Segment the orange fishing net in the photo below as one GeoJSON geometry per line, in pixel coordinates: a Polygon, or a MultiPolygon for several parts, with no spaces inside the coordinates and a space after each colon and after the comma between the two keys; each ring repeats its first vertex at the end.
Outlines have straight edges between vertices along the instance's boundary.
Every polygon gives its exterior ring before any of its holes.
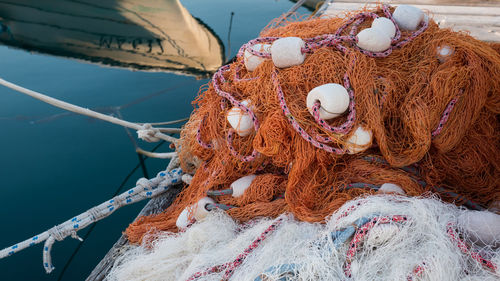
{"type": "MultiPolygon", "coordinates": [[[[184,170],[189,170],[193,157],[201,160],[192,181],[169,208],[159,215],[140,218],[129,226],[126,233],[130,242],[139,242],[144,234],[150,230],[177,231],[175,222],[182,210],[205,196],[209,190],[227,189],[233,181],[250,174],[258,175],[242,197],[234,198],[229,195],[218,197],[216,201],[238,207],[228,211],[229,215],[242,223],[260,216],[275,217],[286,211],[293,213],[297,219],[310,222],[320,222],[347,201],[363,194],[376,192],[368,188],[346,188],[353,183],[379,184],[392,183],[399,185],[410,197],[436,192],[445,200],[464,205],[469,198],[485,207],[500,199],[500,132],[499,128],[500,96],[500,46],[479,41],[464,33],[439,28],[431,19],[426,30],[406,45],[384,58],[371,58],[354,49],[345,54],[332,47],[323,47],[308,55],[303,64],[276,71],[290,112],[305,131],[332,139],[330,146],[342,148],[355,129],[345,135],[328,132],[316,122],[306,107],[306,96],[313,87],[328,83],[342,83],[345,72],[355,93],[356,113],[354,128],[360,125],[373,132],[374,140],[372,146],[362,153],[337,155],[315,147],[292,128],[280,105],[272,75],[276,69],[271,60],[266,60],[252,72],[246,72],[242,58],[231,64],[220,87],[239,101],[249,100],[261,127],[246,137],[234,136],[233,146],[240,155],[250,155],[254,149],[260,153],[254,161],[244,162],[234,156],[226,143],[229,125],[225,117],[232,104],[217,94],[212,83],[203,87],[194,103],[196,108],[182,131],[181,163],[184,170]],[[437,58],[437,49],[443,46],[450,46],[454,53],[443,63],[437,58]],[[442,124],[443,114],[454,99],[457,103],[447,115],[447,122],[442,124]],[[212,143],[213,149],[204,148],[197,141],[197,130],[203,142],[212,143]]],[[[319,18],[282,24],[271,23],[262,33],[262,37],[286,37],[293,36],[305,38],[334,33],[346,20],[341,18],[319,18]]],[[[344,123],[348,118],[344,115],[328,122],[332,127],[344,123]]],[[[359,30],[370,26],[370,20],[360,25],[359,30]]],[[[374,12],[382,16],[381,7],[374,12]]],[[[409,36],[409,32],[402,32],[402,37],[409,36]]]]}

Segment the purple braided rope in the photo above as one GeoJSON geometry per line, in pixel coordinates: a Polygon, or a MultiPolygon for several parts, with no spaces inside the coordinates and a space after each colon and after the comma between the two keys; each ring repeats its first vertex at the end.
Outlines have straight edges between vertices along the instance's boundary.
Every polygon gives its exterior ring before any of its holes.
{"type": "Polygon", "coordinates": [[[459,98],[463,93],[463,90],[461,90],[459,94],[453,98],[447,106],[444,112],[443,113],[438,125],[432,132],[431,135],[433,138],[440,134],[444,126],[444,125],[448,120],[450,114],[459,98]]]}
{"type": "Polygon", "coordinates": [[[344,86],[347,90],[350,99],[349,108],[349,114],[347,118],[347,121],[338,127],[334,127],[330,126],[327,122],[320,117],[319,109],[320,109],[321,105],[318,101],[313,106],[313,115],[316,122],[318,124],[324,129],[330,132],[344,134],[348,133],[351,129],[354,124],[356,118],[356,114],[354,96],[354,91],[351,86],[349,78],[346,72],[344,78],[344,86]]]}
{"type": "Polygon", "coordinates": [[[254,149],[251,154],[252,155],[242,156],[240,155],[237,150],[233,147],[232,142],[234,138],[235,131],[232,129],[231,128],[228,132],[227,139],[227,143],[231,153],[233,153],[231,154],[244,162],[248,162],[253,160],[260,154],[254,149]]]}
{"type": "MultiPolygon", "coordinates": [[[[396,33],[394,37],[391,41],[393,45],[388,49],[382,52],[373,52],[361,49],[357,45],[353,45],[353,47],[362,53],[370,57],[381,58],[386,57],[391,54],[394,49],[400,48],[408,43],[414,39],[426,30],[428,26],[428,22],[422,22],[420,29],[412,33],[410,36],[399,42],[398,42],[401,36],[401,31],[398,26],[389,10],[389,6],[383,5],[383,11],[385,16],[392,21],[396,29],[396,33]]],[[[361,23],[369,16],[373,18],[377,18],[379,16],[374,17],[373,15],[366,15],[366,13],[362,13],[355,16],[350,19],[337,31],[336,35],[340,35],[341,33],[347,26],[355,21],[351,30],[350,35],[354,35],[355,34],[360,23],[361,23]]]]}
{"type": "Polygon", "coordinates": [[[201,128],[203,124],[204,120],[205,122],[205,116],[200,123],[200,124],[197,130],[196,139],[199,145],[206,149],[212,149],[213,147],[213,145],[205,142],[202,140],[201,132],[201,128]]]}
{"type": "Polygon", "coordinates": [[[388,5],[383,5],[383,11],[385,16],[392,21],[396,29],[396,31],[395,35],[392,40],[392,43],[395,43],[400,40],[401,36],[401,31],[398,25],[392,15],[389,9],[391,7],[388,5]]]}
{"type": "MultiPolygon", "coordinates": [[[[428,22],[422,22],[420,29],[414,32],[407,38],[401,41],[397,42],[401,36],[401,31],[395,21],[389,9],[389,5],[383,5],[383,14],[394,23],[397,32],[392,40],[392,46],[388,49],[382,52],[372,52],[361,49],[356,45],[358,39],[355,35],[360,24],[368,18],[376,19],[380,16],[371,12],[363,12],[356,15],[347,20],[334,34],[327,34],[305,39],[306,45],[302,50],[303,53],[312,53],[317,49],[324,47],[335,47],[343,53],[348,53],[348,48],[340,43],[345,42],[350,43],[356,49],[367,56],[379,58],[386,57],[391,54],[394,49],[399,48],[410,42],[426,30],[428,26],[428,22]],[[353,24],[348,36],[341,36],[342,32],[351,24],[353,24]]],[[[307,141],[308,141],[316,147],[339,154],[345,153],[345,150],[326,146],[318,141],[325,143],[331,142],[331,138],[315,135],[316,140],[306,133],[295,120],[288,109],[284,100],[284,96],[275,71],[272,76],[280,99],[280,106],[295,130],[307,141]]],[[[350,96],[349,116],[347,121],[339,127],[332,127],[319,117],[319,105],[315,104],[313,108],[314,118],[316,122],[329,132],[340,133],[345,133],[349,132],[355,121],[354,93],[346,72],[344,79],[344,84],[350,96]]],[[[220,68],[214,75],[212,80],[214,88],[218,95],[228,100],[233,104],[251,116],[256,132],[259,127],[258,121],[252,110],[233,98],[232,95],[221,90],[217,81],[226,82],[223,73],[229,69],[228,65],[220,68]]],[[[271,58],[271,53],[255,51],[252,47],[256,44],[265,43],[271,43],[281,38],[277,37],[264,37],[251,40],[240,48],[237,57],[242,57],[246,49],[252,54],[264,58],[271,58]]],[[[245,162],[254,160],[259,154],[255,149],[252,154],[248,156],[241,156],[232,145],[232,141],[234,138],[234,130],[230,129],[227,138],[227,143],[232,154],[245,162]]],[[[206,148],[213,148],[213,145],[204,143],[201,138],[201,129],[199,129],[197,135],[197,140],[199,144],[206,148]]],[[[235,74],[235,81],[252,80],[256,78],[244,79],[240,79],[237,68],[235,74]]],[[[455,101],[450,104],[448,113],[454,106],[455,101]]],[[[447,117],[440,122],[441,127],[446,122],[447,117]]],[[[437,130],[437,135],[441,130],[438,126],[437,130]]],[[[224,104],[220,104],[222,108],[225,108],[224,104]]]]}
{"type": "Polygon", "coordinates": [[[286,104],[283,91],[277,77],[277,72],[276,70],[272,72],[272,77],[273,83],[276,89],[278,97],[283,114],[287,117],[289,122],[292,126],[301,136],[303,138],[314,146],[324,150],[331,153],[342,154],[346,152],[345,150],[328,146],[318,142],[314,139],[300,126],[291,113],[286,104]]]}
{"type": "Polygon", "coordinates": [[[257,79],[258,77],[247,78],[243,79],[239,76],[239,72],[241,69],[241,65],[237,65],[235,71],[234,76],[233,78],[235,82],[249,81],[257,79]]]}
{"type": "MultiPolygon", "coordinates": [[[[345,53],[348,49],[340,44],[342,42],[354,43],[353,47],[362,53],[368,56],[378,58],[386,57],[391,54],[394,49],[399,48],[410,42],[426,30],[428,26],[428,22],[421,22],[421,28],[413,33],[407,38],[399,42],[398,42],[401,37],[401,31],[389,10],[390,6],[384,4],[383,9],[384,15],[392,21],[396,29],[396,33],[394,37],[391,41],[393,45],[383,52],[373,52],[361,49],[356,44],[358,39],[356,35],[359,25],[369,18],[375,19],[380,17],[376,14],[371,12],[363,12],[356,15],[347,20],[334,34],[324,34],[312,38],[302,39],[306,42],[306,46],[302,50],[303,53],[311,53],[315,50],[324,47],[329,47],[334,46],[341,51],[345,53]],[[342,32],[352,23],[352,26],[348,36],[341,36],[342,32]]],[[[238,58],[242,56],[245,50],[247,50],[254,55],[264,58],[271,58],[271,54],[264,52],[255,51],[251,47],[256,44],[261,43],[271,43],[280,38],[278,37],[264,37],[253,39],[241,47],[238,54],[238,58]]]]}
{"type": "Polygon", "coordinates": [[[330,143],[334,141],[329,137],[324,137],[318,134],[315,134],[314,136],[316,140],[322,143],[330,143]]]}
{"type": "Polygon", "coordinates": [[[357,14],[349,19],[337,30],[335,34],[336,36],[340,36],[340,35],[349,25],[358,20],[362,20],[358,25],[363,22],[367,18],[371,18],[375,19],[379,17],[377,14],[370,12],[363,12],[358,14],[357,14]]]}
{"type": "Polygon", "coordinates": [[[328,34],[325,35],[321,35],[313,38],[305,39],[305,47],[301,48],[302,53],[313,53],[317,49],[324,47],[332,47],[334,46],[344,53],[347,52],[348,49],[339,43],[345,42],[352,43],[357,43],[357,37],[352,35],[346,36],[339,36],[328,34]]]}
{"type": "Polygon", "coordinates": [[[265,58],[271,58],[271,54],[264,52],[255,51],[252,47],[257,44],[266,43],[271,43],[278,39],[281,39],[278,37],[260,37],[262,38],[258,38],[251,40],[242,46],[238,52],[237,56],[238,58],[242,57],[246,49],[247,51],[256,56],[262,57],[265,58]]]}
{"type": "Polygon", "coordinates": [[[364,22],[366,18],[361,18],[357,20],[353,23],[353,24],[349,33],[350,36],[356,36],[358,32],[357,33],[359,25],[364,22]]]}
{"type": "Polygon", "coordinates": [[[395,45],[394,44],[393,49],[402,47],[417,37],[421,34],[427,29],[429,24],[425,21],[421,23],[421,25],[420,29],[419,29],[411,34],[411,35],[399,42],[395,45]]]}
{"type": "MultiPolygon", "coordinates": [[[[234,98],[231,94],[221,90],[217,80],[219,80],[222,82],[226,82],[225,78],[223,77],[223,73],[229,69],[229,65],[227,65],[220,68],[213,76],[212,81],[214,89],[218,95],[228,100],[234,106],[236,106],[249,115],[252,119],[254,126],[256,132],[259,128],[259,123],[254,113],[251,109],[240,102],[234,98]]],[[[260,154],[254,149],[251,155],[247,156],[241,156],[232,145],[232,141],[234,138],[234,130],[230,129],[227,136],[227,144],[232,154],[236,157],[242,161],[248,162],[253,160],[260,154]]]]}

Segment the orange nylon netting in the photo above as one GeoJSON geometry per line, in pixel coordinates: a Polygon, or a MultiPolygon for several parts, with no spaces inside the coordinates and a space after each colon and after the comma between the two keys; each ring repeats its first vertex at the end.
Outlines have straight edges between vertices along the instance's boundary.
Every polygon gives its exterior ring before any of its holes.
{"type": "MultiPolygon", "coordinates": [[[[241,155],[249,155],[255,148],[260,154],[254,161],[243,162],[232,155],[226,143],[229,126],[226,115],[231,105],[222,110],[220,102],[227,102],[215,92],[212,83],[201,88],[198,98],[194,102],[196,108],[182,131],[181,163],[184,170],[193,169],[187,166],[195,156],[201,160],[191,183],[181,193],[172,205],[159,215],[140,218],[129,226],[126,233],[130,242],[140,242],[144,234],[150,231],[177,231],[175,222],[182,210],[205,196],[208,190],[227,189],[233,181],[250,174],[258,175],[244,195],[238,199],[228,195],[215,198],[219,203],[228,204],[238,207],[228,211],[229,215],[242,223],[260,216],[275,217],[286,211],[293,213],[297,219],[310,222],[320,222],[347,201],[363,194],[376,192],[369,189],[358,188],[346,189],[346,185],[359,182],[373,184],[393,183],[401,186],[408,196],[418,196],[430,191],[439,193],[443,199],[463,205],[465,198],[448,195],[454,192],[486,207],[500,199],[500,121],[500,45],[481,42],[464,33],[439,28],[431,19],[427,30],[406,45],[384,58],[371,58],[353,49],[347,55],[331,47],[324,47],[307,56],[303,64],[279,70],[278,77],[289,109],[299,124],[308,132],[333,139],[333,146],[341,147],[354,130],[345,136],[329,133],[316,123],[306,107],[306,96],[313,87],[328,83],[342,83],[344,72],[348,74],[355,96],[357,116],[354,127],[361,125],[373,132],[374,140],[370,149],[354,155],[338,155],[318,149],[302,138],[291,126],[282,111],[270,73],[276,69],[271,60],[267,60],[252,72],[247,72],[241,58],[230,65],[230,70],[224,76],[228,82],[221,84],[222,90],[231,93],[238,101],[249,100],[260,124],[259,130],[245,137],[236,136],[232,144],[241,155]],[[455,98],[457,102],[442,130],[436,137],[432,135],[450,101],[455,98]],[[436,49],[444,45],[452,47],[453,55],[443,64],[437,59],[436,49]],[[215,149],[202,148],[195,138],[199,127],[203,141],[214,144],[215,149]],[[416,175],[399,168],[409,166],[416,170],[416,175]],[[367,161],[368,154],[384,161],[367,161]],[[243,80],[233,80],[236,70],[243,80]]],[[[270,24],[260,36],[295,37],[307,38],[335,32],[346,20],[338,18],[318,18],[282,25],[270,24]]],[[[328,122],[333,126],[347,121],[344,115],[328,122]]],[[[359,31],[371,24],[370,20],[361,25],[359,31]]],[[[410,33],[402,32],[403,38],[410,33]]]]}

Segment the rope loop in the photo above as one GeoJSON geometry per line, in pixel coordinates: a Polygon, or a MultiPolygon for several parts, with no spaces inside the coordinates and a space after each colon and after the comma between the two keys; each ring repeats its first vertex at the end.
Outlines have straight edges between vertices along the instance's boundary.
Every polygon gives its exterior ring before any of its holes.
{"type": "MultiPolygon", "coordinates": [[[[141,188],[143,189],[141,190],[150,190],[157,186],[157,184],[154,184],[152,181],[145,178],[141,178],[137,180],[136,185],[137,186],[141,188]]],[[[158,179],[158,176],[157,177],[158,179]]]]}
{"type": "Polygon", "coordinates": [[[161,139],[155,136],[159,133],[160,133],[160,130],[156,128],[152,127],[152,125],[148,123],[146,123],[141,126],[141,129],[137,130],[138,138],[148,142],[157,142],[161,140],[161,139]]]}

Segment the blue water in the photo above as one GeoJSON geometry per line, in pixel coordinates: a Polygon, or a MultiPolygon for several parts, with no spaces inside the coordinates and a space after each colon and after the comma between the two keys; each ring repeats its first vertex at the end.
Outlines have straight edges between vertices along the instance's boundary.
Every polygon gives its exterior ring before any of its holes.
{"type": "MultiPolygon", "coordinates": [[[[0,86],[0,192],[0,215],[2,219],[0,234],[0,248],[6,247],[43,231],[110,198],[127,175],[138,163],[138,157],[124,129],[118,126],[75,115],[58,115],[63,111],[0,86]]],[[[121,110],[124,119],[139,122],[153,122],[173,120],[189,116],[192,109],[191,103],[201,85],[208,81],[192,77],[163,72],[144,72],[127,69],[113,68],[62,57],[33,53],[0,45],[0,77],[23,86],[78,105],[90,108],[108,108],[129,103],[147,95],[164,90],[161,94],[121,110]]],[[[290,8],[294,3],[288,1],[258,0],[241,1],[221,0],[185,0],[181,2],[195,17],[199,18],[215,32],[226,45],[230,13],[235,12],[231,36],[231,52],[233,56],[242,44],[258,35],[259,31],[271,20],[290,8]]],[[[133,206],[124,207],[97,225],[80,250],[61,280],[84,280],[146,203],[140,203],[133,206]]],[[[0,280],[57,280],[67,260],[79,242],[68,237],[65,241],[56,243],[52,251],[55,270],[50,276],[44,273],[41,260],[42,246],[37,245],[0,261],[0,280]]],[[[148,159],[146,163],[149,176],[153,176],[167,165],[166,160],[148,159]]],[[[139,168],[125,185],[126,189],[133,187],[136,180],[144,175],[139,168]]],[[[150,150],[156,145],[138,141],[141,147],[150,150]]],[[[168,151],[168,145],[163,145],[158,151],[168,151]]],[[[300,8],[299,13],[309,13],[304,9],[300,8]]],[[[87,230],[82,230],[79,234],[83,236],[87,230]]]]}

